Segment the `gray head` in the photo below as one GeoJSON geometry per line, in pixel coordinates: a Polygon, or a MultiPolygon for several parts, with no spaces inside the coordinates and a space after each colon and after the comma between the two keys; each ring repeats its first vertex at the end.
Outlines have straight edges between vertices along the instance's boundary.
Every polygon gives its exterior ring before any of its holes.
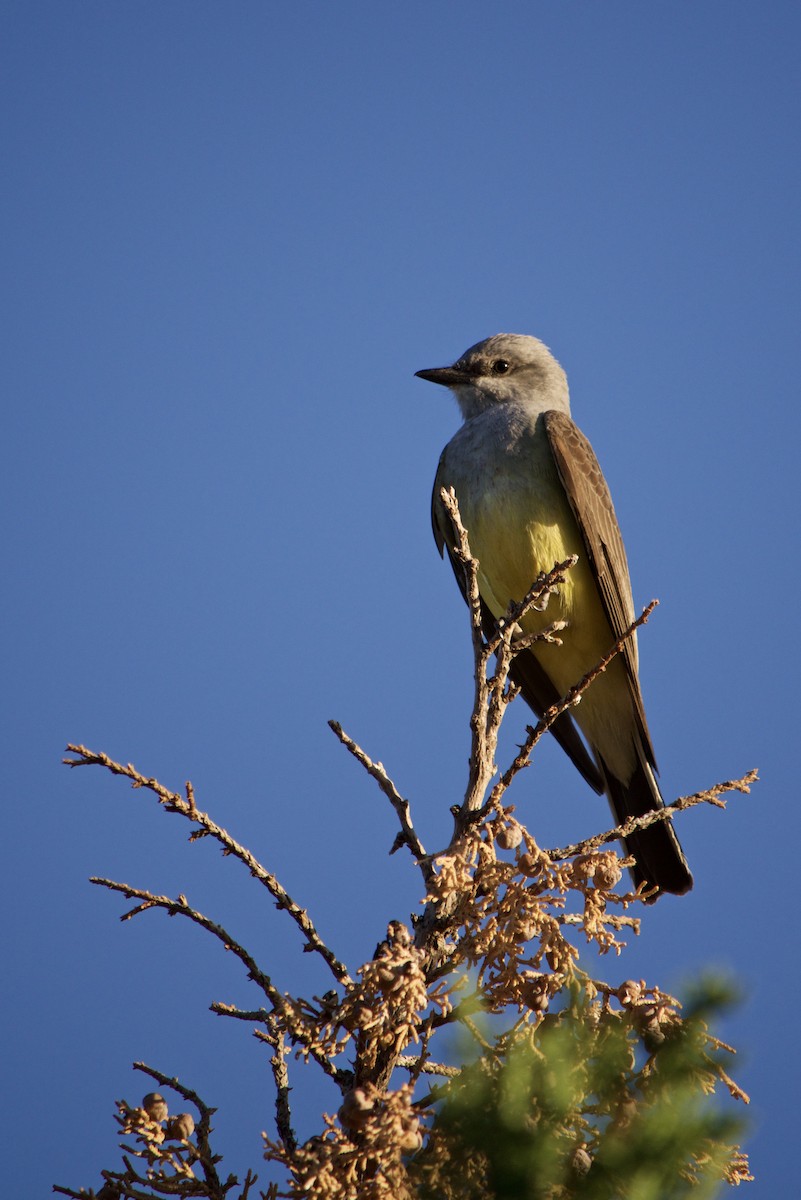
{"type": "Polygon", "coordinates": [[[534,337],[515,334],[497,334],[471,347],[452,366],[418,371],[417,376],[453,389],[465,421],[493,406],[504,403],[533,401],[543,409],[557,409],[569,414],[569,396],[565,372],[544,344],[534,337]]]}

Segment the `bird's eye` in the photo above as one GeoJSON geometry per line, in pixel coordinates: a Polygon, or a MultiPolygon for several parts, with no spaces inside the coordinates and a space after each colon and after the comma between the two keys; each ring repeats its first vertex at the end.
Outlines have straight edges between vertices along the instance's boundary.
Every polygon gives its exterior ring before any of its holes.
{"type": "Polygon", "coordinates": [[[509,372],[510,366],[507,360],[499,359],[493,361],[491,365],[491,372],[495,375],[503,375],[509,372]]]}

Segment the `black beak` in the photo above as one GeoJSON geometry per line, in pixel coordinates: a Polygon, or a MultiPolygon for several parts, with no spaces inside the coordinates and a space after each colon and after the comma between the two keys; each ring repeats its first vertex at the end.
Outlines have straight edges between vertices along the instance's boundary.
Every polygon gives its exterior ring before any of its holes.
{"type": "Polygon", "coordinates": [[[415,373],[416,377],[445,386],[452,386],[467,382],[467,376],[465,372],[460,370],[455,366],[437,368],[420,370],[415,373]]]}

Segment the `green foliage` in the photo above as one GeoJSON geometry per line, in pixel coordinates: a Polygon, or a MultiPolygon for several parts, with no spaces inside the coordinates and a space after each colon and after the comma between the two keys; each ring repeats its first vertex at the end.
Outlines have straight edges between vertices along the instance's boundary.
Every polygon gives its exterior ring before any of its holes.
{"type": "Polygon", "coordinates": [[[722,1177],[736,1181],[737,1156],[732,1146],[741,1124],[722,1108],[712,1091],[722,1072],[721,1051],[708,1034],[706,1020],[721,1011],[723,997],[719,984],[702,989],[689,1013],[645,1026],[638,1008],[616,1011],[575,992],[564,1011],[544,1017],[538,1026],[519,1029],[513,1038],[500,1038],[449,1087],[441,1104],[426,1147],[412,1171],[423,1179],[420,1194],[425,1200],[619,1200],[707,1200],[717,1194],[722,1177]]]}

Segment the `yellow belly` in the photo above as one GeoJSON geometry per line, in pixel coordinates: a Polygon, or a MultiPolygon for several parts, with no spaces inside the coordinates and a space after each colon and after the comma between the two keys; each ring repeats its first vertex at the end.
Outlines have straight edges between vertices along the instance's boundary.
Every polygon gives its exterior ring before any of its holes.
{"type": "MultiPolygon", "coordinates": [[[[579,561],[567,572],[565,583],[550,597],[546,610],[530,612],[520,623],[525,633],[537,633],[558,619],[568,622],[560,646],[537,644],[531,649],[562,696],[606,655],[615,639],[605,613],[595,577],[573,514],[560,484],[529,499],[521,513],[520,495],[496,493],[484,497],[480,506],[462,502],[463,517],[474,556],[479,560],[479,585],[482,597],[496,617],[504,616],[510,603],[520,601],[540,574],[575,553],[579,561]]],[[[586,692],[573,715],[592,745],[603,748],[605,757],[625,773],[633,768],[634,747],[630,739],[620,740],[620,729],[632,726],[631,696],[623,662],[619,656],[586,692]]]]}
{"type": "Polygon", "coordinates": [[[575,554],[579,562],[567,572],[565,582],[550,599],[544,612],[531,611],[521,624],[527,633],[538,632],[556,620],[566,620],[570,626],[563,648],[543,646],[537,648],[537,655],[547,666],[555,684],[564,691],[589,670],[614,641],[602,604],[583,542],[571,510],[560,487],[559,493],[552,489],[546,503],[543,496],[537,496],[539,510],[551,510],[548,518],[527,514],[521,513],[513,497],[496,494],[474,509],[468,502],[466,524],[472,550],[479,563],[480,591],[496,618],[504,615],[510,603],[521,600],[540,573],[549,571],[555,564],[575,554]]]}

